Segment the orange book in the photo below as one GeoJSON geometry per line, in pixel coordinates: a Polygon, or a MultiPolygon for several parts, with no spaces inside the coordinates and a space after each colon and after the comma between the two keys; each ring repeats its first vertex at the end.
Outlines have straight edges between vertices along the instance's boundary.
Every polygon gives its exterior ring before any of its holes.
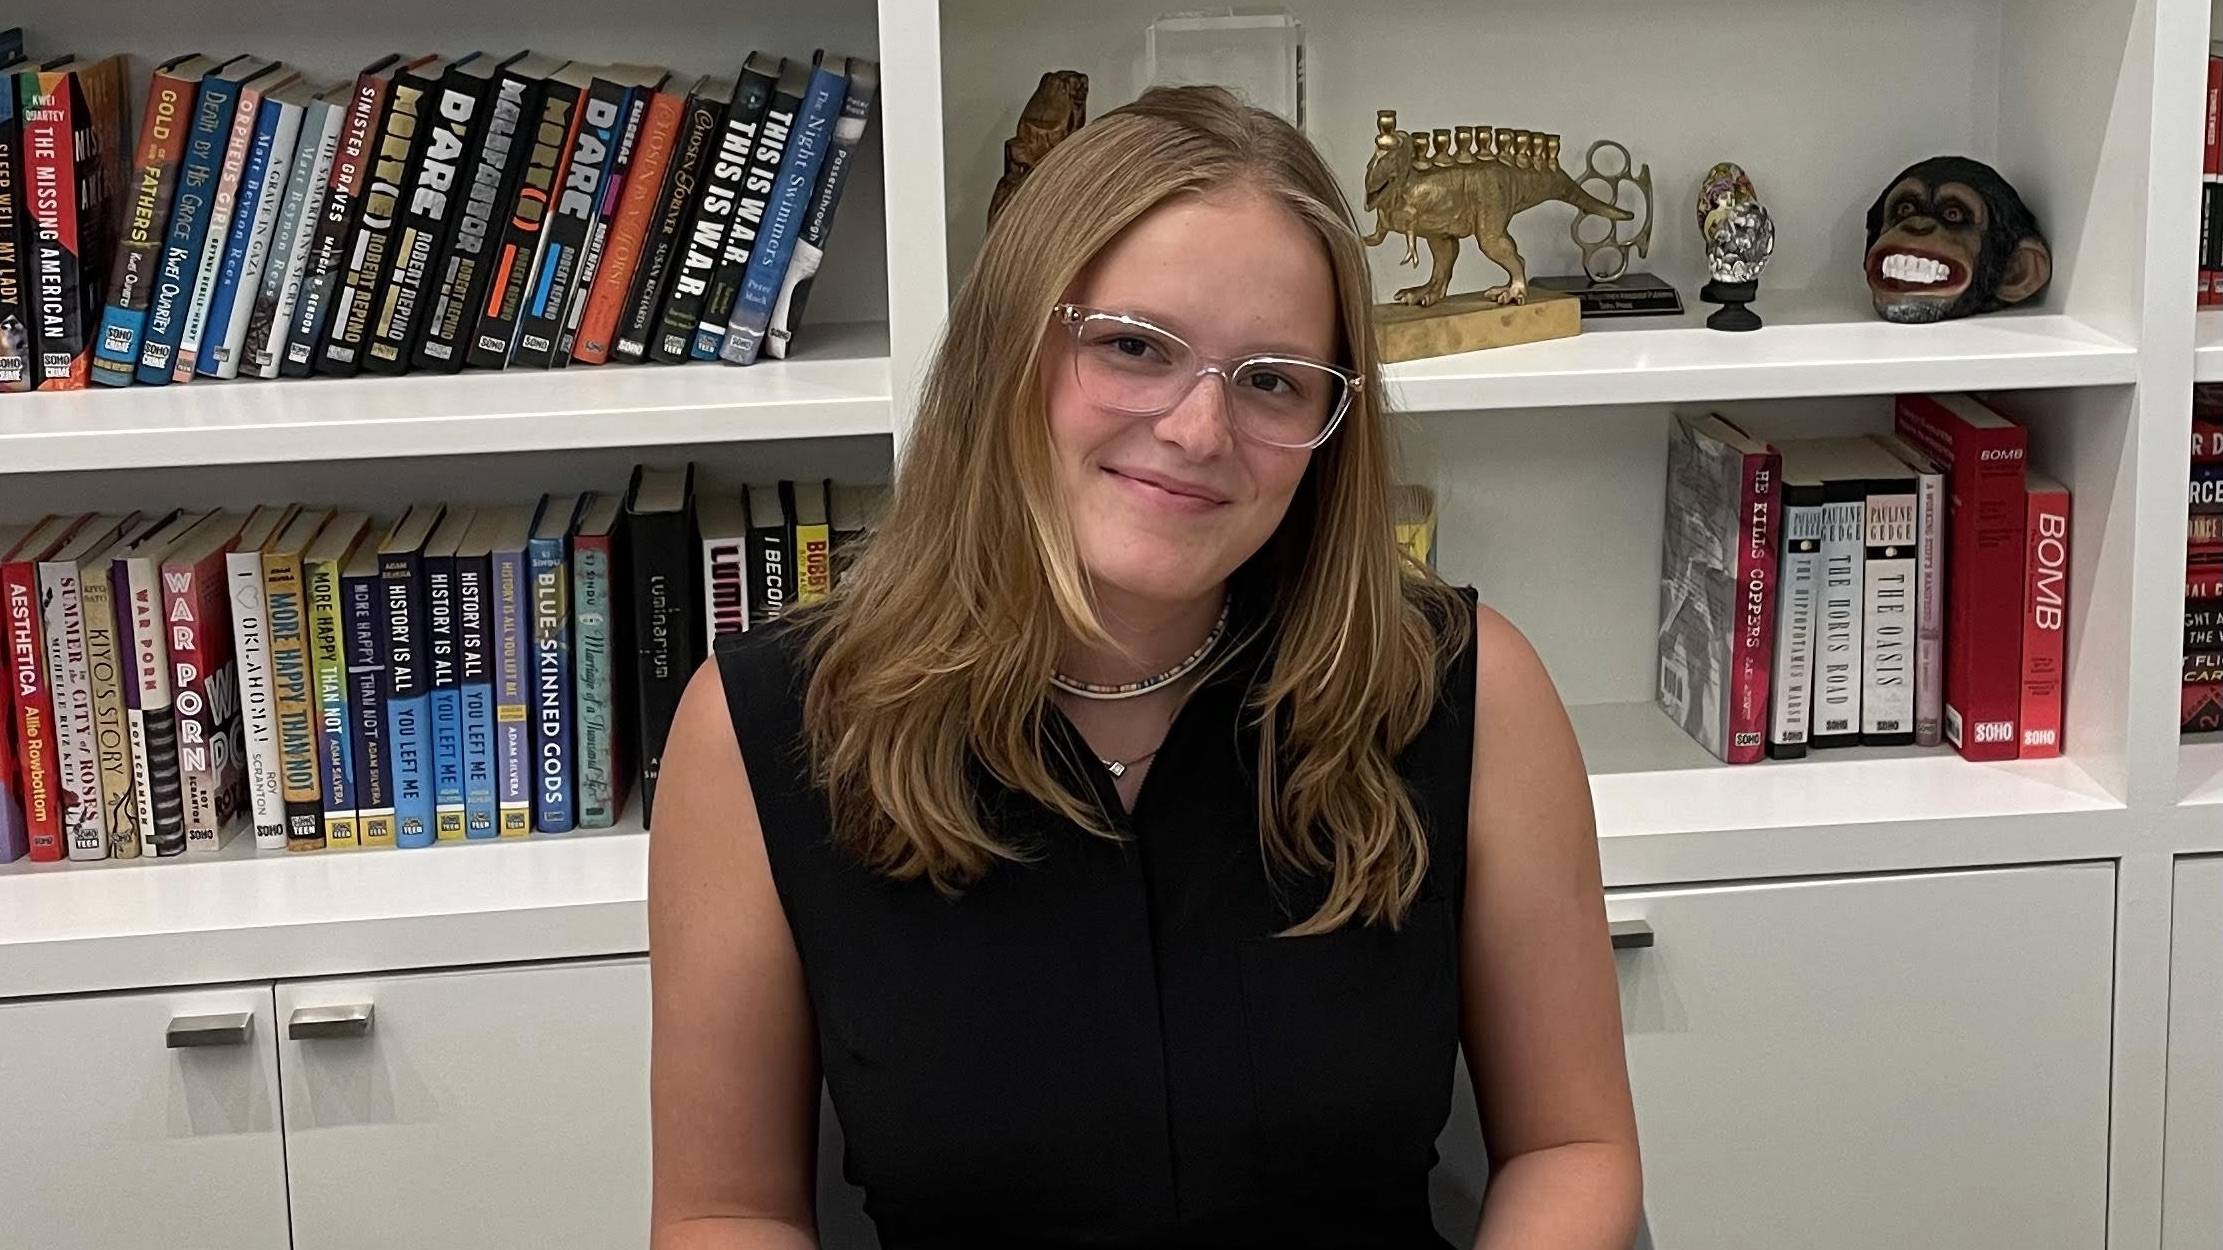
{"type": "Polygon", "coordinates": [[[628,170],[601,263],[580,324],[573,358],[584,363],[606,363],[614,342],[617,322],[623,313],[648,230],[660,198],[685,105],[684,94],[660,90],[651,101],[634,158],[628,170]]]}

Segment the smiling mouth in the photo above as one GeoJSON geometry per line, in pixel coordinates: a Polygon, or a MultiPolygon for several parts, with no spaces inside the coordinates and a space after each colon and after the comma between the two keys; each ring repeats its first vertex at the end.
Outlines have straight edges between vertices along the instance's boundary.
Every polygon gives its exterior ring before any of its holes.
{"type": "Polygon", "coordinates": [[[1902,294],[1951,295],[1966,285],[1967,275],[1962,265],[1950,258],[1915,251],[1893,250],[1871,256],[1868,268],[1871,283],[1884,291],[1902,294]]]}
{"type": "Polygon", "coordinates": [[[1168,484],[1124,472],[1107,466],[1104,471],[1129,485],[1173,505],[1187,508],[1204,509],[1219,506],[1227,501],[1218,496],[1192,488],[1168,484]]]}

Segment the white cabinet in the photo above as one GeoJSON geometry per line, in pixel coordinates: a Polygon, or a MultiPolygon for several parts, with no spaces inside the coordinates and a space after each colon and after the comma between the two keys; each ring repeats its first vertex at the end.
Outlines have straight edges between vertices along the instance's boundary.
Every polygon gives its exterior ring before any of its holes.
{"type": "Polygon", "coordinates": [[[569,1250],[613,1250],[646,1244],[649,1194],[649,970],[645,959],[279,983],[276,998],[295,1250],[367,1250],[561,1246],[569,1250]]]}
{"type": "Polygon", "coordinates": [[[2170,982],[2162,1250],[2211,1250],[2223,1242],[2223,859],[2206,857],[2181,859],[2175,866],[2170,982]]]}
{"type": "Polygon", "coordinates": [[[1618,955],[1627,1048],[1645,1159],[1647,1205],[1658,1250],[1873,1250],[1882,1246],[2102,1248],[2107,1208],[2114,868],[2091,864],[1965,872],[1615,891],[1608,902],[1613,919],[1647,921],[1658,944],[1618,955]]]}
{"type": "Polygon", "coordinates": [[[0,1164],[0,1244],[54,1250],[116,1250],[123,1247],[225,1247],[229,1250],[287,1250],[285,1151],[280,1137],[271,986],[258,984],[0,1004],[0,1139],[8,1155],[0,1164]]]}

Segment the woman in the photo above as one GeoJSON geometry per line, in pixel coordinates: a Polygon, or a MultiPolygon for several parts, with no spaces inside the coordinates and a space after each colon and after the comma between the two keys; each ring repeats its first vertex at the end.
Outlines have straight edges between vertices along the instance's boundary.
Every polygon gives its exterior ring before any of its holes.
{"type": "Polygon", "coordinates": [[[1294,129],[1213,89],[1157,90],[1083,128],[1042,163],[999,218],[951,311],[887,520],[831,602],[722,644],[686,693],[667,752],[651,858],[656,1244],[661,1250],[813,1247],[813,1152],[821,1071],[847,1136],[847,1166],[887,1247],[1100,1246],[1438,1247],[1425,1190],[1463,1041],[1494,1166],[1477,1247],[1626,1250],[1637,1217],[1638,1165],[1585,773],[1562,708],[1534,653],[1512,625],[1399,558],[1386,502],[1392,462],[1376,373],[1364,253],[1330,171],[1294,129]]]}

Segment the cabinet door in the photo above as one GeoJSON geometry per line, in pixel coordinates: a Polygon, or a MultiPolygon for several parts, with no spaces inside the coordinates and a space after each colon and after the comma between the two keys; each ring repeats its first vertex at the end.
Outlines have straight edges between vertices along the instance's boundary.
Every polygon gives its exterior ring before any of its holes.
{"type": "Polygon", "coordinates": [[[295,1250],[364,1250],[519,1247],[605,1250],[646,1244],[649,1195],[649,971],[645,959],[457,971],[377,978],[279,983],[276,1002],[295,1250]]]}
{"type": "Polygon", "coordinates": [[[0,1166],[0,1244],[55,1250],[101,1250],[146,1246],[222,1246],[232,1250],[287,1250],[286,1165],[279,1127],[271,987],[267,984],[0,1003],[0,1140],[8,1150],[0,1166]]]}
{"type": "Polygon", "coordinates": [[[1613,892],[1611,917],[1648,923],[1657,945],[1619,954],[1625,1033],[1645,1161],[1647,1206],[1659,1250],[1871,1250],[1885,1246],[1998,1246],[2100,1250],[2105,1241],[2114,879],[2110,864],[1613,892]]]}
{"type": "Polygon", "coordinates": [[[2180,859],[2175,868],[2172,926],[2163,1225],[2163,1250],[2213,1250],[2223,1239],[2223,1115],[2223,858],[2180,859]]]}

